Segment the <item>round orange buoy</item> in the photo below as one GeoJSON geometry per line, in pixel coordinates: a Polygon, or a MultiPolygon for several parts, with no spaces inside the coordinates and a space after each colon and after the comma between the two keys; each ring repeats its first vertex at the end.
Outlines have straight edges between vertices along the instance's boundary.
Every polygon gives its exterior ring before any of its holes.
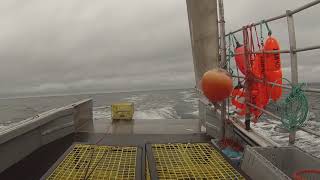
{"type": "Polygon", "coordinates": [[[201,84],[203,93],[210,101],[214,102],[221,101],[228,97],[231,93],[233,89],[233,86],[232,79],[228,72],[222,69],[215,69],[207,71],[204,75],[203,75],[201,84]]]}

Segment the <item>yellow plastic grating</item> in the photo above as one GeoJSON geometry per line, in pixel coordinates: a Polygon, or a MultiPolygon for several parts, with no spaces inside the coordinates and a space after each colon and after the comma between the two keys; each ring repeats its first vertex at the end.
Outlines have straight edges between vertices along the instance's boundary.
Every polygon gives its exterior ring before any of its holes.
{"type": "Polygon", "coordinates": [[[135,179],[137,149],[137,147],[127,147],[107,146],[87,145],[81,144],[77,144],[64,159],[53,172],[48,179],[70,179],[74,180],[93,179],[108,179],[127,180],[131,180],[135,179]],[[87,172],[87,177],[85,178],[86,170],[87,172]]]}
{"type": "Polygon", "coordinates": [[[203,180],[216,179],[246,179],[228,163],[219,152],[214,149],[213,147],[206,143],[201,143],[199,144],[153,144],[152,147],[153,155],[156,162],[156,168],[159,179],[199,179],[203,180]]]}
{"type": "Polygon", "coordinates": [[[146,180],[151,180],[151,177],[149,169],[149,164],[147,158],[146,159],[146,163],[145,161],[146,165],[145,175],[146,179],[145,177],[146,180]]]}

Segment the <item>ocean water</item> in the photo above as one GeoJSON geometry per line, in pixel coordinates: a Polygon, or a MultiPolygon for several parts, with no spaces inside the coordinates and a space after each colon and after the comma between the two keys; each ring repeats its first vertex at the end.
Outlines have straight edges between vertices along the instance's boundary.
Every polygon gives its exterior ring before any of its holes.
{"type": "MultiPolygon", "coordinates": [[[[263,115],[256,124],[251,127],[261,134],[268,137],[275,142],[281,145],[288,145],[288,138],[289,134],[282,126],[280,121],[274,119],[267,115],[263,115]]],[[[309,111],[307,119],[304,125],[305,128],[310,129],[316,132],[320,133],[320,93],[313,93],[307,92],[309,93],[305,93],[307,97],[309,104],[309,111]]],[[[318,137],[309,133],[299,130],[296,133],[296,140],[295,145],[308,152],[315,156],[320,157],[320,137],[318,137]]],[[[279,116],[280,114],[276,107],[276,103],[271,102],[266,109],[270,111],[279,116]]],[[[308,84],[309,87],[316,88],[320,88],[320,84],[318,83],[308,84]]],[[[284,94],[288,94],[287,89],[284,94]]]]}
{"type": "MultiPolygon", "coordinates": [[[[94,120],[103,119],[111,119],[111,115],[110,104],[118,102],[135,102],[135,111],[134,118],[139,119],[189,119],[198,118],[198,98],[194,89],[177,89],[175,90],[161,90],[151,91],[129,92],[106,93],[58,96],[38,97],[14,98],[0,99],[0,113],[1,117],[0,122],[0,130],[7,128],[12,125],[29,117],[35,116],[39,113],[55,108],[70,104],[79,100],[87,98],[92,98],[94,102],[93,114],[94,120]]],[[[288,145],[288,132],[280,126],[282,123],[267,116],[263,115],[259,121],[259,122],[252,126],[255,130],[271,139],[277,143],[283,145],[288,145]]],[[[320,94],[311,93],[307,93],[310,109],[310,114],[306,123],[306,127],[318,132],[320,131],[320,94]]],[[[320,142],[320,138],[298,130],[296,137],[296,145],[308,152],[320,158],[320,150],[319,146],[320,142]]],[[[272,104],[267,108],[277,114],[273,104],[272,104]]],[[[313,88],[320,88],[320,84],[313,84],[313,88]]]]}
{"type": "Polygon", "coordinates": [[[134,102],[135,106],[135,118],[140,119],[190,119],[197,118],[197,113],[198,99],[196,93],[191,89],[178,89],[174,90],[161,90],[151,91],[129,92],[107,93],[91,94],[71,95],[59,96],[37,97],[15,98],[4,98],[0,99],[0,113],[1,117],[0,122],[0,130],[15,123],[36,115],[39,113],[55,108],[61,107],[86,98],[92,98],[94,103],[93,113],[95,119],[100,118],[111,118],[110,104],[121,102],[134,102]]]}

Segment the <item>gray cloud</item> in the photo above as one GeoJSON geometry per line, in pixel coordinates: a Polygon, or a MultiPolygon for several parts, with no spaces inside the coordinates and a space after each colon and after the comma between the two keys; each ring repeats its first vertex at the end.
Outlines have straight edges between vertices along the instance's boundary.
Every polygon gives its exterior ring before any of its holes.
{"type": "Polygon", "coordinates": [[[150,1],[146,0],[134,1],[125,0],[119,1],[94,1],[62,0],[58,1],[46,0],[35,0],[22,3],[10,0],[6,0],[1,2],[5,10],[0,12],[0,20],[3,28],[0,32],[0,53],[1,59],[0,78],[2,85],[1,92],[30,93],[41,93],[97,91],[124,90],[181,87],[190,87],[194,84],[192,58],[190,45],[186,6],[184,1],[150,1]]]}
{"type": "MultiPolygon", "coordinates": [[[[27,1],[9,0],[1,0],[0,5],[0,79],[1,85],[0,94],[63,93],[98,91],[129,90],[167,88],[190,87],[194,86],[194,76],[186,7],[185,0],[94,0],[90,1],[68,0],[31,0],[27,1]]],[[[225,0],[225,10],[228,30],[237,28],[249,22],[283,13],[286,8],[291,9],[308,2],[299,0],[284,0],[280,1],[272,0],[267,3],[263,1],[244,0],[240,1],[225,0]]],[[[320,24],[316,22],[320,14],[316,7],[309,10],[301,16],[296,18],[298,45],[318,44],[320,24]]],[[[301,54],[299,62],[301,66],[300,78],[304,80],[313,81],[317,80],[311,72],[318,73],[320,68],[313,66],[317,62],[318,52],[311,55],[301,54]]],[[[286,33],[285,21],[271,24],[275,35],[279,37],[281,43],[285,44],[288,40],[286,33]]],[[[284,61],[283,66],[288,67],[289,63],[284,61]]]]}

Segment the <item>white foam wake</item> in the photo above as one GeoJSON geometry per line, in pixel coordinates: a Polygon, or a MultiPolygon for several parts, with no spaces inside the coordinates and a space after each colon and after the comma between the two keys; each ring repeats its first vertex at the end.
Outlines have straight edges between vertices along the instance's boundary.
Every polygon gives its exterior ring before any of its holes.
{"type": "MultiPolygon", "coordinates": [[[[134,113],[134,119],[178,119],[180,118],[177,114],[173,107],[168,106],[166,107],[156,108],[146,109],[142,110],[136,109],[134,113]]],[[[93,117],[95,120],[106,119],[111,119],[111,108],[109,107],[95,107],[97,108],[93,108],[93,117]]]]}
{"type": "Polygon", "coordinates": [[[142,110],[139,110],[134,113],[134,119],[178,119],[180,118],[177,114],[173,107],[168,106],[166,107],[158,108],[142,110]]]}
{"type": "MultiPolygon", "coordinates": [[[[289,134],[286,130],[281,127],[281,122],[275,120],[269,119],[265,122],[259,122],[252,126],[252,128],[264,136],[268,137],[269,138],[275,142],[283,146],[289,145],[288,144],[288,140],[289,134]]],[[[318,148],[317,148],[320,143],[320,138],[303,131],[299,130],[296,133],[296,140],[295,145],[300,148],[310,153],[315,156],[320,157],[320,152],[318,148]]],[[[315,124],[319,126],[319,123],[313,122],[315,121],[310,121],[310,124],[315,124]]]]}

